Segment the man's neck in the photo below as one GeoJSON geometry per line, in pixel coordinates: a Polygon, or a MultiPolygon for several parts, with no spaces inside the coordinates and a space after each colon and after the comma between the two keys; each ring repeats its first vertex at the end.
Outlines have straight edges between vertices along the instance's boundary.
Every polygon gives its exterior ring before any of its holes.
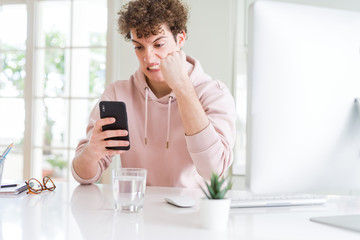
{"type": "Polygon", "coordinates": [[[156,97],[159,98],[163,97],[169,94],[172,90],[165,82],[151,82],[146,76],[146,81],[148,85],[156,97]]]}

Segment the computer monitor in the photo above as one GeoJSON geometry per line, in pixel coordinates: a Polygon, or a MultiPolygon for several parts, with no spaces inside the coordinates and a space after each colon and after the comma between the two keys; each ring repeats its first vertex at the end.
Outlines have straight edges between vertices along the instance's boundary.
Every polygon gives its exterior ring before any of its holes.
{"type": "Polygon", "coordinates": [[[360,193],[360,104],[354,100],[360,97],[360,13],[356,12],[274,1],[257,1],[250,8],[248,51],[248,99],[247,140],[247,162],[246,181],[250,191],[257,193],[290,193],[294,192],[309,193],[344,194],[360,193]]]}

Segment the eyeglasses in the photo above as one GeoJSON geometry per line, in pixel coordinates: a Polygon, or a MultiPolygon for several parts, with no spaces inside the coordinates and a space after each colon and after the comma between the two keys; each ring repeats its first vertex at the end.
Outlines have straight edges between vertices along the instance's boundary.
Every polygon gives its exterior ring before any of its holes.
{"type": "Polygon", "coordinates": [[[43,184],[38,180],[34,178],[30,178],[27,182],[25,181],[26,185],[27,183],[28,190],[27,194],[31,193],[32,194],[38,194],[45,190],[54,191],[56,187],[53,181],[50,177],[46,176],[43,179],[43,184]]]}

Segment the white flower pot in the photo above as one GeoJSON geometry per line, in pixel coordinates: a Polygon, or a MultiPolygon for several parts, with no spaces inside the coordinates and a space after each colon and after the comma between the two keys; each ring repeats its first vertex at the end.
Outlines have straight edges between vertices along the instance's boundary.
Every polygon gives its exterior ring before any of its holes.
{"type": "Polygon", "coordinates": [[[200,219],[202,227],[208,229],[222,231],[227,229],[228,222],[229,216],[231,199],[225,198],[227,199],[208,199],[204,198],[200,200],[200,219]]]}

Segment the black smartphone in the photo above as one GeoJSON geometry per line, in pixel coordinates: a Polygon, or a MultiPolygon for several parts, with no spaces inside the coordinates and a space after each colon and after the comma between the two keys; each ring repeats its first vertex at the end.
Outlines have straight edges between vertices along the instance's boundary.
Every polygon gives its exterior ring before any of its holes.
{"type": "MultiPolygon", "coordinates": [[[[113,117],[116,119],[115,123],[107,125],[104,125],[102,128],[103,131],[110,130],[118,130],[116,129],[126,130],[129,132],[128,128],[128,124],[126,106],[124,102],[116,101],[102,101],[99,103],[100,111],[100,117],[102,118],[113,117]]],[[[122,140],[129,141],[129,145],[127,146],[111,147],[106,147],[107,149],[122,150],[129,150],[130,148],[130,143],[129,134],[126,136],[122,137],[118,137],[108,138],[104,140],[122,140]]]]}

